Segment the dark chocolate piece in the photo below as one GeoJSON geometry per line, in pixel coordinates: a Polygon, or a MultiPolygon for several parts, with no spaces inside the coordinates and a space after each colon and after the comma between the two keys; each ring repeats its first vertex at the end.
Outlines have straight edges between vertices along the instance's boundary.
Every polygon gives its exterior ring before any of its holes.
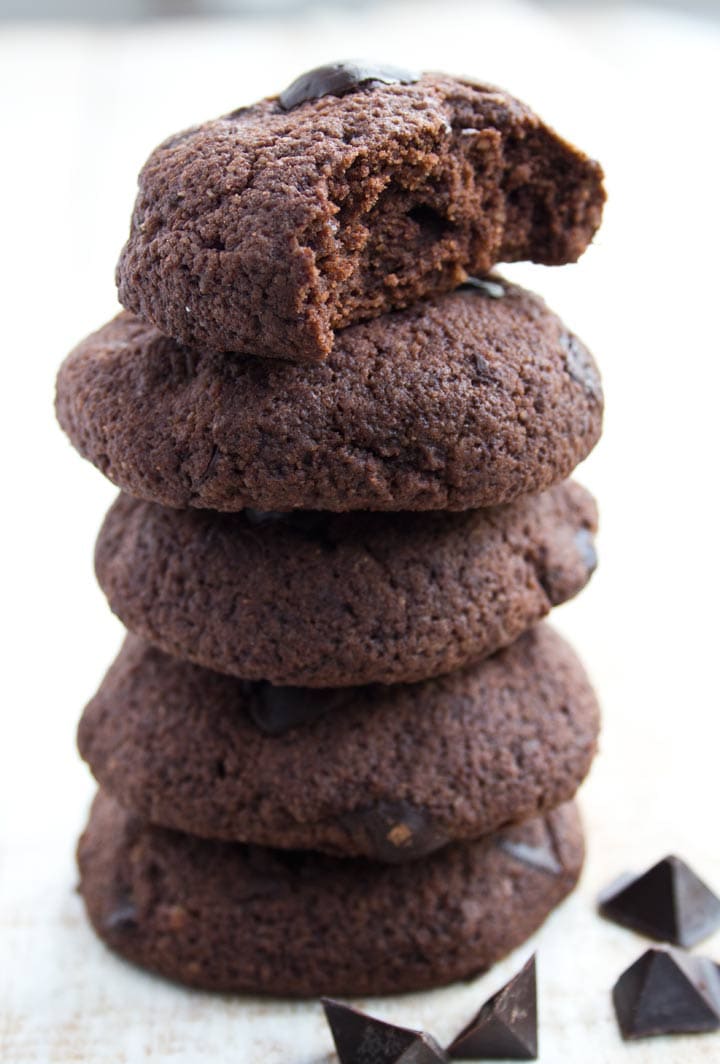
{"type": "Polygon", "coordinates": [[[538,1055],[536,958],[534,954],[513,978],[484,1004],[476,1015],[448,1047],[448,1054],[455,1059],[486,1060],[495,1059],[522,1060],[536,1060],[538,1055]]]}
{"type": "Polygon", "coordinates": [[[315,100],[328,95],[339,97],[378,84],[410,84],[419,80],[420,75],[397,67],[357,61],[344,61],[318,67],[299,76],[279,95],[279,104],[285,110],[290,110],[305,102],[315,100]]]}
{"type": "Polygon", "coordinates": [[[577,337],[567,332],[561,335],[560,342],[565,352],[565,360],[568,373],[575,381],[581,385],[590,396],[599,401],[602,397],[602,386],[596,366],[589,352],[577,337]]]}
{"type": "Polygon", "coordinates": [[[504,297],[506,293],[503,285],[497,281],[469,276],[460,286],[461,289],[473,289],[493,299],[499,299],[504,297]]]}
{"type": "Polygon", "coordinates": [[[717,966],[707,958],[694,956],[675,949],[668,950],[650,949],[620,976],[612,991],[613,1002],[622,1037],[627,1040],[669,1034],[711,1032],[720,1029],[720,973],[717,966]]]}
{"type": "Polygon", "coordinates": [[[608,919],[660,941],[666,941],[684,947],[691,947],[711,934],[720,924],[720,899],[710,889],[679,857],[669,855],[640,876],[629,881],[623,880],[621,885],[614,884],[599,898],[599,912],[608,919]]]}
{"type": "Polygon", "coordinates": [[[327,1021],[331,1029],[340,1064],[442,1064],[450,1059],[432,1037],[426,1033],[393,1025],[367,1015],[355,1009],[324,997],[322,1001],[327,1021]]]}
{"type": "Polygon", "coordinates": [[[356,811],[342,818],[343,823],[351,832],[365,832],[371,841],[375,859],[388,863],[393,863],[426,856],[447,844],[450,840],[447,832],[433,823],[427,810],[400,800],[392,802],[383,801],[356,811]]]}
{"type": "Polygon", "coordinates": [[[104,922],[104,926],[107,931],[116,931],[120,930],[124,931],[137,929],[139,914],[136,906],[130,898],[123,898],[118,900],[117,904],[108,914],[104,922]]]}
{"type": "Polygon", "coordinates": [[[339,707],[344,702],[352,700],[352,689],[314,689],[299,687],[275,686],[264,682],[248,683],[248,689],[255,694],[249,707],[250,716],[259,729],[269,735],[279,735],[339,707]]]}
{"type": "Polygon", "coordinates": [[[497,839],[496,844],[499,849],[519,862],[532,868],[556,875],[562,873],[562,865],[555,851],[551,838],[547,837],[542,845],[532,845],[518,841],[509,836],[501,835],[497,839]]]}
{"type": "Polygon", "coordinates": [[[311,535],[322,530],[334,516],[324,511],[301,510],[279,511],[263,511],[250,508],[245,508],[242,512],[247,520],[251,525],[260,526],[279,523],[285,524],[301,532],[305,532],[311,535]]]}
{"type": "Polygon", "coordinates": [[[575,535],[575,543],[583,563],[591,575],[597,567],[598,561],[597,552],[593,532],[588,528],[580,528],[575,535]]]}
{"type": "Polygon", "coordinates": [[[262,511],[251,508],[245,508],[242,512],[250,524],[257,525],[271,524],[285,519],[288,512],[280,511],[262,511]]]}

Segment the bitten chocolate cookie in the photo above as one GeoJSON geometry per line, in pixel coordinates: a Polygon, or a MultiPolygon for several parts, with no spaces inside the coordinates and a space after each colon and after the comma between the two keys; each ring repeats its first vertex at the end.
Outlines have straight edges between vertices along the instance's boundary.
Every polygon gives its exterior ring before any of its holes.
{"type": "Polygon", "coordinates": [[[80,344],[60,369],[56,412],[76,448],[128,494],[170,506],[236,511],[249,507],[261,510],[458,510],[499,504],[565,479],[596,442],[601,431],[602,395],[597,369],[589,353],[536,295],[498,280],[462,290],[342,331],[330,360],[316,366],[189,351],[125,312],[80,344]]]}
{"type": "Polygon", "coordinates": [[[130,636],[79,725],[79,748],[102,787],[127,808],[155,823],[204,837],[390,861],[414,860],[452,841],[472,839],[545,812],[572,798],[591,765],[600,721],[596,699],[578,659],[568,644],[548,627],[540,626],[480,665],[417,685],[374,686],[317,692],[244,683],[169,657],[130,636]],[[296,727],[298,716],[312,716],[296,727]]]}
{"type": "Polygon", "coordinates": [[[168,139],[154,151],[141,173],[129,240],[120,258],[118,276],[120,302],[168,335],[191,346],[304,361],[319,361],[333,349],[333,331],[455,287],[469,273],[486,273],[496,262],[528,259],[553,265],[577,260],[600,223],[604,195],[600,166],[552,132],[524,105],[499,89],[443,76],[335,64],[306,74],[285,92],[168,139]]]}
{"type": "Polygon", "coordinates": [[[545,817],[476,842],[452,847],[415,864],[394,866],[206,841],[147,825],[99,794],[78,850],[82,894],[97,935],[125,958],[180,982],[211,990],[302,996],[380,994],[430,988],[481,972],[527,938],[576,884],[583,858],[582,833],[575,807],[564,806],[545,817]]]}
{"type": "Polygon", "coordinates": [[[419,681],[479,660],[508,643],[585,585],[596,563],[592,534],[598,520],[593,499],[581,486],[568,481],[538,496],[526,496],[502,507],[458,513],[393,514],[367,513],[336,515],[320,512],[218,514],[208,511],[176,511],[121,495],[106,516],[96,547],[96,573],[113,609],[126,626],[169,653],[244,679],[316,687],[419,681]]]}

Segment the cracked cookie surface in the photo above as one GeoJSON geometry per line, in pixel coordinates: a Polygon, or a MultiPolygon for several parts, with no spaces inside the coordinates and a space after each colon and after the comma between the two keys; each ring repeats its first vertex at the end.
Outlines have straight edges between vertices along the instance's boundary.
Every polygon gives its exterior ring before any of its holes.
{"type": "Polygon", "coordinates": [[[81,343],[64,362],[57,380],[58,419],[77,449],[126,493],[176,508],[197,507],[231,512],[250,507],[260,510],[458,510],[495,505],[546,488],[566,478],[598,441],[604,404],[599,376],[590,353],[537,296],[497,278],[343,330],[328,361],[311,366],[224,354],[199,353],[180,346],[126,311],[81,343]]]}
{"type": "Polygon", "coordinates": [[[511,641],[584,587],[596,564],[593,536],[598,520],[593,498],[579,485],[569,481],[536,496],[528,496],[501,507],[457,513],[394,514],[309,512],[220,514],[207,511],[176,511],[121,495],[107,514],[96,545],[96,574],[113,610],[128,628],[173,655],[240,678],[314,687],[417,681],[478,661],[511,641]]]}
{"type": "Polygon", "coordinates": [[[488,272],[495,263],[528,259],[554,265],[577,260],[600,223],[604,195],[600,166],[555,134],[523,104],[499,89],[430,73],[403,84],[367,81],[340,95],[292,96],[270,98],[169,138],[155,150],[141,172],[129,239],[122,253],[117,273],[121,303],[172,337],[191,346],[302,361],[320,361],[333,349],[334,331],[453,288],[469,274],[488,272]]]}
{"type": "Polygon", "coordinates": [[[381,994],[430,988],[478,973],[523,942],[576,884],[583,860],[582,830],[575,805],[565,805],[543,818],[472,843],[449,847],[420,862],[395,866],[294,851],[283,851],[206,841],[151,826],[128,814],[101,792],[78,848],[82,896],[97,934],[121,956],[176,981],[211,990],[299,996],[381,994]]]}
{"type": "Polygon", "coordinates": [[[581,665],[570,646],[548,626],[539,626],[479,665],[416,685],[371,686],[318,691],[244,683],[171,658],[131,635],[81,719],[78,744],[101,786],[126,808],[159,825],[200,836],[291,849],[307,849],[392,863],[417,860],[451,842],[470,840],[543,813],[572,798],[589,769],[595,751],[599,722],[597,702],[581,665]]]}

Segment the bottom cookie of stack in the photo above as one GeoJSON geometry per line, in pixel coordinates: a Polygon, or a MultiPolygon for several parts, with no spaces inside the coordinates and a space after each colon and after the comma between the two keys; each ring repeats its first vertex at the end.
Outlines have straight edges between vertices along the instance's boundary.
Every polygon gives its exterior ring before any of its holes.
{"type": "Polygon", "coordinates": [[[206,840],[150,825],[117,805],[109,796],[100,791],[78,849],[82,894],[91,920],[100,938],[125,958],[176,981],[210,990],[299,996],[380,994],[430,988],[479,973],[525,940],[572,889],[579,878],[584,850],[577,808],[570,802],[542,817],[471,842],[451,845],[421,860],[398,865],[206,840]]]}

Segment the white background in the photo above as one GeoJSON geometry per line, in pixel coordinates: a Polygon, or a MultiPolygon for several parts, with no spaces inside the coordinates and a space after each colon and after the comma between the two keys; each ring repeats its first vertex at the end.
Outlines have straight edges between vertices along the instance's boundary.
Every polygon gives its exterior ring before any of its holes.
{"type": "MultiPolygon", "coordinates": [[[[194,995],[137,972],[108,955],[87,928],[74,887],[73,849],[93,787],[74,750],[74,723],[120,643],[121,631],[94,584],[91,563],[94,535],[115,491],[74,453],[52,420],[53,375],[67,349],[116,311],[112,269],[128,225],[137,169],[153,146],[168,133],[277,90],[303,70],[329,59],[363,54],[411,66],[464,73],[503,84],[606,165],[610,198],[603,231],[579,265],[556,271],[523,265],[505,272],[539,290],[593,348],[604,372],[608,408],[604,441],[579,474],[602,503],[601,568],[588,592],[555,616],[586,658],[606,711],[602,751],[583,796],[590,854],[582,888],[539,934],[542,1061],[689,1063],[720,1058],[720,1035],[622,1046],[612,1018],[608,988],[646,946],[644,940],[595,918],[592,902],[599,887],[625,868],[641,869],[670,850],[680,853],[720,890],[717,782],[719,723],[718,439],[720,382],[718,331],[718,25],[632,8],[563,6],[544,15],[521,3],[429,3],[407,0],[359,16],[318,14],[298,22],[171,24],[140,28],[1,30],[0,298],[2,302],[2,617],[4,621],[0,753],[0,1059],[17,1064],[80,1061],[254,1062],[300,1064],[329,1059],[331,1045],[318,1007],[194,995]]],[[[529,945],[475,984],[372,1004],[379,1013],[447,1038],[526,957],[529,945]]],[[[701,948],[720,960],[720,935],[701,948]]]]}

